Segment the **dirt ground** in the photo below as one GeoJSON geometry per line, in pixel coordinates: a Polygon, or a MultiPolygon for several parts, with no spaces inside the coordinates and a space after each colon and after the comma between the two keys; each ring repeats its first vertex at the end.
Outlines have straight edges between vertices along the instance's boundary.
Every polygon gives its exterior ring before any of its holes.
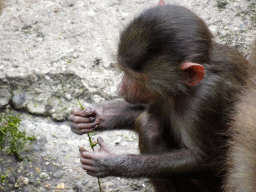
{"type": "MultiPolygon", "coordinates": [[[[80,136],[71,132],[67,117],[71,108],[76,105],[78,99],[95,103],[102,102],[117,97],[115,92],[118,81],[116,70],[113,66],[117,60],[115,56],[119,33],[132,18],[143,10],[157,4],[158,0],[133,0],[127,1],[117,0],[3,0],[4,4],[0,20],[0,107],[2,111],[11,110],[14,114],[21,113],[21,121],[20,130],[25,130],[27,134],[36,136],[38,141],[27,147],[28,151],[21,153],[25,161],[19,162],[11,155],[1,153],[0,160],[0,175],[7,175],[5,182],[0,182],[0,191],[44,192],[49,191],[62,191],[93,192],[99,191],[96,178],[88,176],[81,168],[79,158],[79,146],[90,150],[87,134],[80,136]],[[22,98],[26,98],[21,103],[22,98]]],[[[179,4],[192,10],[200,16],[207,24],[214,35],[217,42],[224,43],[236,48],[247,57],[252,42],[256,35],[256,15],[255,0],[166,0],[166,3],[179,4]]],[[[138,154],[138,139],[136,133],[129,131],[98,132],[93,137],[94,142],[99,135],[115,153],[127,153],[138,154]]],[[[100,179],[104,192],[133,192],[154,191],[148,179],[131,179],[111,177],[100,179]]]]}

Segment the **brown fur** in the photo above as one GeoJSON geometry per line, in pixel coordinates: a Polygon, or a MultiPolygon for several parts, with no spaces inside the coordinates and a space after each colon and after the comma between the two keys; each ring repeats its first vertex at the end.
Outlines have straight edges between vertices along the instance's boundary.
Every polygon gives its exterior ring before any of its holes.
{"type": "Polygon", "coordinates": [[[242,96],[240,102],[238,103],[236,112],[234,115],[234,120],[232,132],[232,139],[230,142],[230,146],[227,163],[228,169],[226,183],[225,187],[225,191],[230,192],[251,192],[256,191],[256,115],[256,77],[255,73],[256,65],[256,40],[254,46],[251,52],[249,60],[252,68],[251,73],[251,77],[248,83],[247,89],[242,96]]]}
{"type": "Polygon", "coordinates": [[[3,7],[4,9],[4,5],[3,0],[0,0],[0,15],[2,12],[3,7]]]}

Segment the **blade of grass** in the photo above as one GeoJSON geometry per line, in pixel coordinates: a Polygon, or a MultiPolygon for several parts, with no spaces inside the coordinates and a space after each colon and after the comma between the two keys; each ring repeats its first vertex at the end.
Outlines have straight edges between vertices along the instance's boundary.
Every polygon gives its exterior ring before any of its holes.
{"type": "MultiPolygon", "coordinates": [[[[88,136],[91,149],[94,151],[94,147],[98,144],[96,142],[96,144],[92,142],[91,135],[91,133],[87,133],[87,137],[88,136]]],[[[100,192],[102,192],[101,184],[99,178],[97,178],[98,180],[98,184],[100,192]]],[[[86,110],[85,109],[82,105],[80,101],[78,100],[79,105],[82,110],[86,110]]]]}

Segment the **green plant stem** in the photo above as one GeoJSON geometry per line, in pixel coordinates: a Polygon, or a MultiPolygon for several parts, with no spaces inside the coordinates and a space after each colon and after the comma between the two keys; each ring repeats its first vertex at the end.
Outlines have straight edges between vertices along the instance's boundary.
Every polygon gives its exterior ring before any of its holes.
{"type": "Polygon", "coordinates": [[[16,180],[17,178],[17,177],[12,169],[8,166],[7,165],[7,169],[10,170],[10,171],[13,175],[15,178],[16,180]]]}
{"type": "MultiPolygon", "coordinates": [[[[95,145],[92,141],[91,134],[89,133],[87,133],[87,137],[88,136],[91,149],[94,151],[94,147],[98,144],[96,143],[95,145]]],[[[99,179],[100,178],[96,178],[98,179],[98,184],[100,192],[102,192],[101,183],[99,179]]],[[[78,99],[78,102],[82,110],[86,110],[85,109],[82,105],[80,101],[78,99]]]]}
{"type": "Polygon", "coordinates": [[[20,115],[14,116],[12,114],[8,113],[1,113],[0,116],[0,150],[3,151],[7,152],[9,154],[13,154],[19,162],[20,161],[24,159],[20,156],[20,152],[24,151],[24,146],[25,148],[26,143],[30,142],[31,143],[37,139],[33,136],[29,137],[30,136],[27,136],[25,131],[19,131],[20,121],[21,123],[20,115]]]}

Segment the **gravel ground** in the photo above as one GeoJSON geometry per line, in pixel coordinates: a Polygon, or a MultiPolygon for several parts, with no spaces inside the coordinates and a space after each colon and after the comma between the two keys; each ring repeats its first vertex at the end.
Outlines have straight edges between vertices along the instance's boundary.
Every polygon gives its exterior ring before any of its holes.
{"type": "MultiPolygon", "coordinates": [[[[156,4],[156,0],[132,0],[128,1],[114,0],[4,0],[4,8],[0,17],[0,108],[22,114],[20,130],[25,130],[28,134],[36,136],[38,141],[27,147],[28,151],[23,153],[24,161],[19,162],[12,156],[1,152],[0,167],[1,175],[8,175],[5,182],[0,183],[0,191],[22,191],[26,192],[63,191],[81,191],[91,192],[98,191],[97,179],[89,176],[81,169],[78,150],[80,146],[90,150],[87,135],[79,136],[72,133],[66,120],[71,108],[77,103],[77,99],[94,103],[102,102],[116,97],[115,89],[120,78],[116,78],[119,72],[115,69],[115,56],[119,33],[132,18],[142,10],[156,4]]],[[[182,5],[194,11],[206,22],[218,42],[227,44],[235,47],[247,56],[252,42],[256,35],[255,0],[166,0],[166,2],[182,5]]],[[[114,131],[98,133],[92,137],[94,141],[100,135],[115,153],[138,153],[138,142],[137,135],[130,131],[114,131]]],[[[153,191],[148,179],[130,179],[111,177],[100,179],[104,192],[124,191],[129,192],[153,191]]]]}

